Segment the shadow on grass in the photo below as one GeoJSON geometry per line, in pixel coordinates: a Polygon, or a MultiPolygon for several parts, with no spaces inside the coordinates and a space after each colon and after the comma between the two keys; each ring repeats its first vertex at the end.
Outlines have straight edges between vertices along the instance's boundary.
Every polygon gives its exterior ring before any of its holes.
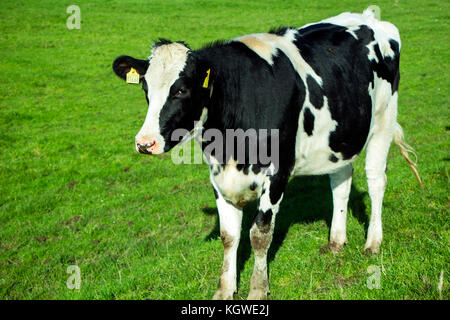
{"type": "MultiPolygon", "coordinates": [[[[298,223],[305,224],[312,223],[318,221],[324,221],[330,230],[333,209],[331,188],[330,189],[328,176],[312,176],[310,177],[296,177],[290,181],[285,192],[276,221],[272,244],[268,253],[268,263],[274,260],[277,253],[287,235],[290,226],[298,223]]],[[[240,280],[240,274],[251,255],[251,247],[249,237],[249,231],[256,213],[257,205],[256,201],[244,208],[240,243],[238,251],[238,259],[237,264],[238,276],[238,284],[240,280]]],[[[364,225],[364,230],[367,230],[369,221],[364,202],[367,192],[361,192],[352,185],[349,203],[349,208],[354,216],[360,223],[364,225]]],[[[220,236],[220,229],[217,208],[206,208],[202,210],[209,215],[216,215],[216,223],[214,229],[205,237],[205,241],[216,239],[220,236]]]]}

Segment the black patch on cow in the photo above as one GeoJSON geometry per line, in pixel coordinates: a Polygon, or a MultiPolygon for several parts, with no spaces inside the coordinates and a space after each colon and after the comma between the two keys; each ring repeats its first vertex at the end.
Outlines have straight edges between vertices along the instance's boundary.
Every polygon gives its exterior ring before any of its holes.
{"type": "Polygon", "coordinates": [[[148,86],[147,82],[144,77],[142,80],[142,89],[143,89],[145,93],[145,97],[147,102],[147,105],[149,105],[148,92],[148,86]]]}
{"type": "Polygon", "coordinates": [[[306,80],[307,82],[308,89],[309,95],[309,99],[315,108],[320,109],[323,105],[324,101],[323,97],[323,93],[322,89],[318,83],[311,77],[313,76],[308,75],[306,80]]]}
{"type": "Polygon", "coordinates": [[[255,174],[259,174],[261,171],[261,166],[254,165],[253,167],[252,165],[252,172],[255,174]]]}
{"type": "Polygon", "coordinates": [[[215,188],[213,186],[213,190],[216,201],[219,197],[219,195],[215,188]]]}
{"type": "Polygon", "coordinates": [[[253,182],[249,187],[249,189],[253,191],[257,189],[256,188],[258,187],[258,184],[255,182],[253,182]]]}
{"type": "Polygon", "coordinates": [[[400,78],[399,64],[400,54],[399,44],[396,40],[390,39],[389,41],[391,48],[394,52],[395,56],[391,63],[393,64],[394,71],[391,71],[395,73],[395,76],[393,80],[392,87],[393,93],[397,91],[398,91],[399,84],[400,78]]]}
{"type": "Polygon", "coordinates": [[[312,136],[314,128],[314,121],[315,117],[314,116],[308,107],[306,109],[305,107],[304,115],[303,124],[305,132],[309,135],[307,136],[312,136]]]}
{"type": "MultiPolygon", "coordinates": [[[[377,76],[387,81],[391,84],[391,89],[393,93],[398,89],[399,75],[399,58],[398,60],[399,55],[397,53],[393,58],[387,57],[383,58],[379,45],[375,43],[374,50],[378,60],[378,62],[371,60],[373,70],[376,72],[377,76]]],[[[396,43],[393,39],[392,42],[396,43]]]]}
{"type": "Polygon", "coordinates": [[[270,180],[269,197],[272,205],[275,205],[281,198],[283,194],[289,179],[290,175],[290,173],[285,171],[282,171],[275,175],[270,178],[270,180]]]}
{"type": "Polygon", "coordinates": [[[339,159],[333,154],[331,154],[329,158],[330,161],[334,163],[338,162],[339,159]]]}
{"type": "Polygon", "coordinates": [[[264,229],[270,226],[272,218],[273,213],[271,209],[270,209],[266,211],[258,210],[256,215],[254,219],[254,224],[255,224],[259,227],[257,228],[262,228],[264,229]]]}
{"type": "Polygon", "coordinates": [[[325,23],[319,23],[298,30],[295,43],[304,59],[322,79],[322,91],[327,98],[332,120],[337,122],[336,129],[329,135],[329,146],[336,153],[340,152],[344,159],[349,159],[360,152],[364,146],[367,139],[370,126],[372,102],[368,90],[369,86],[374,80],[374,71],[383,74],[383,78],[393,81],[398,71],[395,63],[381,57],[379,66],[368,59],[369,50],[366,46],[374,40],[373,30],[363,24],[355,33],[359,39],[355,39],[348,31],[346,27],[325,23]]]}
{"type": "Polygon", "coordinates": [[[154,43],[152,47],[155,48],[159,47],[163,45],[165,45],[173,43],[177,43],[181,44],[190,49],[189,45],[183,41],[173,41],[163,38],[159,38],[157,42],[154,43]]]}
{"type": "MultiPolygon", "coordinates": [[[[238,163],[237,165],[236,163],[236,169],[239,171],[243,171],[241,172],[245,175],[248,175],[250,170],[250,164],[246,163],[238,163]]],[[[226,166],[224,165],[226,164],[222,165],[222,167],[226,166]]]]}

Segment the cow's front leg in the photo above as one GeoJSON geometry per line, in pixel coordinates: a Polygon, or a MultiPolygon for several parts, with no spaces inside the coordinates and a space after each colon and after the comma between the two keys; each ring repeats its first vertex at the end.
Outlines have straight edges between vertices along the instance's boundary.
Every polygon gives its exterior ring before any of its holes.
{"type": "Polygon", "coordinates": [[[221,275],[219,281],[218,288],[213,298],[217,300],[233,300],[233,295],[237,290],[236,278],[237,256],[237,251],[240,238],[242,215],[242,210],[226,202],[217,190],[215,190],[216,202],[219,214],[220,232],[221,239],[224,247],[224,256],[221,275]]]}
{"type": "Polygon", "coordinates": [[[253,272],[250,283],[250,290],[247,300],[257,300],[266,299],[269,292],[269,281],[267,269],[267,253],[271,243],[273,236],[276,215],[277,215],[282,198],[282,194],[284,190],[284,184],[282,189],[274,186],[271,187],[266,185],[263,189],[257,213],[250,231],[250,239],[254,254],[254,259],[255,259],[253,272]]]}

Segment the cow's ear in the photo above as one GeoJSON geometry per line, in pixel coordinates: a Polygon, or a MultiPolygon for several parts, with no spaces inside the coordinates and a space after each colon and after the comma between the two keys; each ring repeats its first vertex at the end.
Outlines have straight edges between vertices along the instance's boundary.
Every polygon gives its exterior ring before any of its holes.
{"type": "Polygon", "coordinates": [[[121,56],[117,58],[113,63],[112,67],[116,75],[126,81],[126,76],[129,71],[133,68],[139,73],[141,79],[143,78],[146,72],[149,65],[149,60],[144,60],[136,59],[132,57],[128,56],[121,56]]]}

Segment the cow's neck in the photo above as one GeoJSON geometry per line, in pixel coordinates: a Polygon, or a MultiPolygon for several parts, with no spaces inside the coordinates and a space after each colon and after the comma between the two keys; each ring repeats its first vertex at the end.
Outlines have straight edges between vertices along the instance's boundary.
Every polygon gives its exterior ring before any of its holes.
{"type": "Polygon", "coordinates": [[[241,93],[240,91],[242,87],[240,76],[242,70],[239,70],[239,55],[241,54],[239,50],[240,43],[226,43],[224,44],[218,44],[198,51],[199,55],[208,63],[211,68],[211,95],[209,101],[206,106],[207,110],[207,118],[203,126],[205,129],[214,128],[223,131],[226,129],[235,129],[245,127],[242,117],[243,107],[239,100],[241,93]]]}

